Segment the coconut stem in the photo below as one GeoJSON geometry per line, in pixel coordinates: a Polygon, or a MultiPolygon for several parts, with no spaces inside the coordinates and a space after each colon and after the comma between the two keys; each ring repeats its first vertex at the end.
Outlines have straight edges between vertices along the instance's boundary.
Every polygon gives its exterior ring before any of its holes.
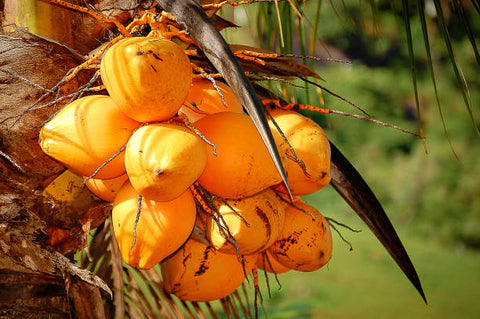
{"type": "Polygon", "coordinates": [[[136,216],[135,222],[134,225],[134,229],[133,231],[134,235],[133,242],[130,248],[131,250],[135,246],[136,240],[136,231],[140,216],[141,212],[141,208],[143,196],[139,195],[138,202],[138,210],[136,216]]]}

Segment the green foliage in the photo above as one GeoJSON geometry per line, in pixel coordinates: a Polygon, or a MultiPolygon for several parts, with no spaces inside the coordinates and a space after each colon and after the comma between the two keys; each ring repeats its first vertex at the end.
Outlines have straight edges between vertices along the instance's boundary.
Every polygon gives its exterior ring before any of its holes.
{"type": "MultiPolygon", "coordinates": [[[[480,227],[480,187],[478,158],[480,154],[479,140],[472,127],[453,73],[446,57],[447,52],[435,51],[436,82],[439,92],[439,98],[443,106],[450,138],[459,157],[458,162],[448,146],[434,97],[432,83],[428,76],[425,57],[416,56],[416,62],[420,61],[418,70],[418,85],[429,154],[425,154],[420,141],[390,129],[372,125],[355,119],[345,119],[330,115],[325,120],[329,135],[358,167],[377,194],[388,212],[396,221],[409,225],[425,236],[452,243],[460,243],[479,249],[480,235],[477,231],[480,227]]],[[[318,70],[327,81],[327,87],[362,106],[377,119],[414,131],[416,118],[410,71],[408,67],[408,55],[399,54],[383,66],[369,65],[362,57],[362,52],[370,52],[370,48],[366,42],[364,48],[356,46],[358,56],[353,66],[331,65],[318,70]]],[[[461,37],[456,33],[455,42],[458,61],[462,61],[465,76],[469,81],[472,105],[478,106],[480,101],[478,77],[479,67],[472,52],[467,35],[461,37]]],[[[388,30],[395,23],[387,23],[392,18],[390,12],[379,12],[384,36],[377,42],[382,42],[388,34],[394,34],[388,30]]],[[[324,98],[327,107],[337,108],[345,106],[328,96],[324,98]]],[[[422,39],[419,33],[419,22],[412,18],[413,39],[422,39]]],[[[438,36],[430,38],[432,47],[437,48],[444,42],[438,36]]],[[[399,39],[393,35],[386,42],[389,52],[399,39]]],[[[413,46],[420,49],[424,43],[418,42],[413,46]]],[[[375,55],[385,52],[374,48],[375,55]]]]}
{"type": "MultiPolygon", "coordinates": [[[[480,34],[480,21],[478,12],[468,3],[442,3],[443,22],[448,30],[449,40],[455,54],[453,64],[450,48],[446,45],[441,23],[435,13],[435,1],[426,1],[424,11],[431,65],[434,69],[434,82],[432,82],[430,63],[417,5],[424,2],[406,1],[407,13],[403,11],[402,2],[388,1],[368,2],[352,1],[321,1],[317,2],[285,1],[278,3],[281,23],[277,19],[275,3],[262,3],[254,6],[253,11],[259,12],[257,23],[260,43],[279,52],[301,54],[306,51],[322,56],[330,55],[351,60],[353,64],[315,63],[316,70],[326,81],[323,86],[362,107],[376,119],[417,133],[419,127],[407,38],[405,34],[405,16],[408,20],[411,33],[411,46],[414,59],[422,125],[426,137],[427,155],[421,140],[395,130],[357,119],[333,115],[308,114],[325,127],[330,138],[360,171],[379,198],[396,225],[409,226],[423,236],[454,245],[460,243],[480,250],[480,167],[477,163],[480,156],[480,142],[471,121],[479,117],[480,91],[480,68],[475,54],[476,44],[474,35],[480,34]],[[282,25],[285,46],[280,46],[278,25],[282,25]],[[458,79],[458,71],[467,79],[469,92],[458,79]],[[472,115],[465,107],[465,98],[466,94],[472,106],[472,115]],[[437,87],[439,103],[445,120],[441,116],[435,94],[434,83],[437,87]],[[310,30],[317,30],[316,37],[304,36],[310,30]],[[296,9],[287,9],[294,3],[296,9]],[[451,68],[458,64],[462,69],[451,68]],[[454,151],[449,145],[450,138],[454,151]]],[[[320,105],[317,93],[311,86],[306,90],[288,87],[287,93],[301,103],[320,105]]],[[[355,113],[359,113],[348,104],[323,92],[325,107],[355,113]]],[[[331,200],[342,201],[334,195],[331,200]]]]}

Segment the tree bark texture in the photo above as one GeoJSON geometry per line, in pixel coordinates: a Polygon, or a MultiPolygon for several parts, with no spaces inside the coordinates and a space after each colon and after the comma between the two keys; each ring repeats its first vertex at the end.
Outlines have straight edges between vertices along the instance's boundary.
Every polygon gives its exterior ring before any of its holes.
{"type": "MultiPolygon", "coordinates": [[[[60,105],[33,109],[50,101],[46,99],[38,104],[34,103],[59,81],[68,70],[81,62],[72,51],[62,46],[25,32],[1,33],[0,34],[0,318],[104,318],[103,303],[99,287],[106,291],[110,290],[100,279],[74,265],[71,260],[73,253],[83,248],[86,244],[87,235],[91,229],[98,226],[106,218],[104,204],[83,188],[71,202],[61,202],[43,195],[43,189],[65,169],[62,165],[45,155],[38,145],[38,132],[44,122],[57,111],[60,105]]],[[[75,80],[66,85],[58,92],[59,96],[76,91],[79,83],[75,80]]]]}

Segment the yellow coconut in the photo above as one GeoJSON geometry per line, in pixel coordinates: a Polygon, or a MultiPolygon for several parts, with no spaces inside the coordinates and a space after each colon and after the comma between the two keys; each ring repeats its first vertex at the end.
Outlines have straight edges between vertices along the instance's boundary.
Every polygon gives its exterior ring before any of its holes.
{"type": "Polygon", "coordinates": [[[54,158],[79,175],[90,176],[105,163],[108,163],[93,177],[104,179],[115,178],[125,173],[124,160],[124,152],[120,152],[117,156],[111,159],[126,144],[132,133],[140,124],[126,116],[121,112],[110,97],[99,95],[91,95],[77,100],[65,106],[58,114],[42,127],[39,138],[39,142],[42,149],[46,154],[54,158]]]}
{"type": "Polygon", "coordinates": [[[124,38],[109,48],[102,59],[100,71],[102,79],[110,95],[126,115],[140,122],[162,121],[170,118],[178,112],[190,88],[193,76],[190,61],[181,48],[176,44],[166,39],[139,37],[124,38]]]}
{"type": "Polygon", "coordinates": [[[91,192],[100,198],[108,202],[114,203],[113,202],[118,191],[124,183],[129,177],[125,174],[120,176],[112,179],[96,179],[94,178],[86,179],[88,177],[84,176],[84,180],[86,178],[85,184],[91,192]]]}
{"type": "Polygon", "coordinates": [[[236,255],[224,254],[214,250],[214,248],[193,240],[188,240],[185,245],[172,255],[161,263],[162,275],[166,291],[175,294],[178,298],[188,301],[206,302],[223,298],[234,292],[242,283],[245,279],[245,274],[249,274],[255,266],[257,255],[245,256],[245,263],[240,262],[236,255]]]}
{"type": "Polygon", "coordinates": [[[149,269],[177,250],[189,237],[194,227],[196,216],[196,209],[194,199],[191,193],[187,191],[175,200],[167,202],[156,202],[145,198],[141,198],[140,212],[137,225],[135,226],[138,213],[139,195],[134,189],[129,182],[126,182],[119,191],[114,201],[112,213],[112,221],[116,237],[124,262],[133,267],[143,269],[149,269]]]}
{"type": "Polygon", "coordinates": [[[207,159],[206,147],[200,137],[188,129],[179,125],[162,123],[143,126],[134,133],[128,142],[125,154],[125,167],[131,183],[137,192],[149,199],[157,201],[169,201],[175,199],[186,191],[202,173],[206,165],[207,159]]]}
{"type": "Polygon", "coordinates": [[[215,86],[211,81],[203,79],[195,79],[185,100],[186,104],[180,109],[180,112],[186,115],[191,122],[194,122],[207,115],[222,112],[227,112],[243,113],[243,109],[241,104],[233,91],[225,84],[219,81],[215,81],[215,86]]]}
{"type": "Polygon", "coordinates": [[[285,209],[279,199],[272,190],[267,189],[255,195],[241,199],[224,201],[216,200],[215,202],[219,215],[215,216],[219,221],[215,221],[210,215],[207,219],[207,235],[211,240],[214,247],[221,252],[231,254],[237,254],[236,246],[231,241],[232,237],[239,249],[240,254],[244,254],[248,255],[257,253],[271,245],[277,238],[283,226],[285,209]]]}
{"type": "Polygon", "coordinates": [[[285,211],[285,222],[282,230],[278,238],[273,245],[268,248],[272,256],[281,264],[289,268],[301,271],[313,271],[320,268],[329,262],[332,252],[332,238],[328,222],[316,209],[302,200],[297,200],[285,211]]]}
{"type": "MultiPolygon", "coordinates": [[[[314,193],[330,183],[330,144],[322,128],[312,120],[296,112],[285,110],[277,109],[269,112],[282,131],[298,157],[302,160],[305,166],[304,168],[296,161],[292,159],[293,153],[286,143],[282,144],[285,152],[292,156],[288,156],[287,179],[293,195],[304,195],[314,193]]],[[[274,188],[287,194],[286,187],[282,183],[274,188]]],[[[273,131],[277,129],[270,119],[270,126],[273,131]]]]}
{"type": "MultiPolygon", "coordinates": [[[[230,112],[221,112],[206,116],[194,123],[196,128],[212,143],[216,146],[216,155],[211,146],[207,145],[207,166],[198,180],[203,187],[212,193],[225,198],[241,198],[250,196],[282,181],[270,156],[261,138],[249,116],[242,114],[230,112]]],[[[281,144],[281,136],[275,135],[276,141],[281,144]]],[[[287,159],[281,153],[284,165],[287,159]]]]}

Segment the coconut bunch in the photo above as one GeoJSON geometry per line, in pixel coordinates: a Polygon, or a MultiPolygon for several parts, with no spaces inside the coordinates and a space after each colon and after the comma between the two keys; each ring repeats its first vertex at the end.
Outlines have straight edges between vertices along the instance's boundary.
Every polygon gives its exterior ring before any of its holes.
{"type": "Polygon", "coordinates": [[[324,132],[316,123],[296,112],[282,109],[269,109],[270,126],[287,173],[293,199],[289,194],[254,125],[229,87],[221,82],[194,77],[189,59],[176,43],[161,38],[133,37],[120,40],[108,49],[101,61],[100,74],[109,95],[90,95],[77,99],[60,110],[40,131],[40,145],[43,151],[63,164],[72,172],[84,177],[85,184],[98,197],[113,204],[112,221],[114,231],[124,262],[137,269],[149,269],[160,263],[166,290],[186,301],[210,301],[225,297],[237,289],[253,269],[260,268],[270,272],[281,273],[289,270],[314,271],[329,262],[332,250],[332,241],[328,221],[315,209],[298,196],[314,193],[330,183],[330,146],[324,132]]]}

